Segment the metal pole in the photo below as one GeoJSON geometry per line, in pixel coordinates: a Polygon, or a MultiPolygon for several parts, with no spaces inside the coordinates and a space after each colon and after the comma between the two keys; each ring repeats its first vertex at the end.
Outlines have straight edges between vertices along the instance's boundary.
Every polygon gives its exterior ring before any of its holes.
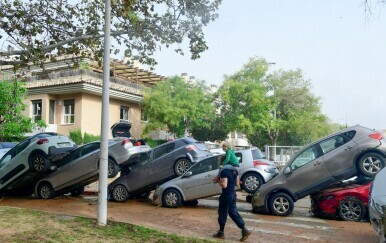
{"type": "Polygon", "coordinates": [[[111,4],[110,0],[105,0],[105,25],[104,48],[103,71],[103,78],[102,101],[101,130],[100,158],[99,169],[99,184],[98,190],[99,194],[98,201],[98,215],[97,217],[99,226],[105,226],[107,223],[107,191],[108,161],[108,157],[109,115],[109,96],[110,62],[110,22],[111,4]]]}

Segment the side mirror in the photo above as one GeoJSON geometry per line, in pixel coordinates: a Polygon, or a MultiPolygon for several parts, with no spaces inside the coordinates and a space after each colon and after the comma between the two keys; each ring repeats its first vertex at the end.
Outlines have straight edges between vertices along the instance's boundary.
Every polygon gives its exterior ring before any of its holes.
{"type": "Polygon", "coordinates": [[[185,173],[183,177],[186,178],[184,177],[188,177],[192,176],[192,172],[191,171],[187,171],[189,172],[185,173]]]}
{"type": "Polygon", "coordinates": [[[283,172],[285,174],[290,174],[291,172],[291,171],[290,167],[286,167],[283,172]]]}
{"type": "Polygon", "coordinates": [[[57,170],[57,166],[54,165],[50,167],[51,172],[52,171],[56,171],[57,170]]]}

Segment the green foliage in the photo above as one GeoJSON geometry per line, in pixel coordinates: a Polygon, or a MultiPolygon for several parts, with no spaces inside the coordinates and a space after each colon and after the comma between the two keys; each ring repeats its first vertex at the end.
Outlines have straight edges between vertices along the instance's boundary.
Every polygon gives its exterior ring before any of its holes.
{"type": "Polygon", "coordinates": [[[214,115],[214,108],[211,104],[213,99],[210,95],[206,95],[201,87],[187,84],[179,77],[176,76],[159,83],[154,87],[145,91],[143,104],[145,113],[149,119],[144,131],[144,134],[152,130],[163,129],[168,129],[169,133],[174,133],[177,137],[181,137],[187,132],[191,131],[195,127],[209,127],[208,120],[211,120],[214,115]]]}
{"type": "Polygon", "coordinates": [[[227,128],[224,125],[222,117],[216,117],[216,118],[210,121],[209,119],[208,124],[210,126],[200,126],[194,127],[191,129],[191,133],[194,138],[200,141],[222,141],[226,139],[230,131],[225,129],[227,128]]]}
{"type": "Polygon", "coordinates": [[[25,133],[31,132],[34,127],[39,125],[41,126],[45,126],[44,122],[40,122],[37,124],[32,122],[30,117],[24,116],[22,112],[26,109],[26,105],[22,101],[26,98],[27,92],[25,84],[16,80],[14,81],[0,81],[0,141],[19,141],[23,138],[25,133]]]}
{"type": "Polygon", "coordinates": [[[78,145],[82,145],[83,143],[83,141],[81,129],[75,129],[69,132],[69,138],[73,141],[78,145]]]}
{"type": "Polygon", "coordinates": [[[100,136],[91,134],[85,132],[84,135],[83,139],[83,143],[86,144],[90,142],[99,141],[100,141],[100,136]]]}
{"type": "Polygon", "coordinates": [[[156,147],[162,144],[167,142],[167,140],[157,140],[149,138],[146,138],[145,140],[147,144],[148,145],[152,148],[156,147]]]}
{"type": "MultiPolygon", "coordinates": [[[[6,61],[0,60],[0,64],[4,63],[15,64],[41,61],[48,58],[52,61],[58,56],[63,55],[80,56],[92,58],[101,63],[103,54],[103,43],[102,39],[104,26],[104,0],[32,0],[28,1],[22,0],[6,0],[0,2],[0,31],[4,36],[5,46],[9,45],[22,49],[19,59],[15,61],[6,61]]],[[[183,44],[188,43],[192,59],[197,59],[203,51],[208,49],[204,37],[203,27],[216,19],[218,15],[215,13],[219,7],[221,0],[198,0],[192,1],[188,0],[172,1],[166,0],[148,1],[114,0],[111,5],[111,36],[116,40],[111,43],[117,43],[117,46],[112,46],[112,52],[116,54],[126,47],[125,55],[138,60],[142,63],[152,65],[157,64],[152,54],[163,46],[169,48],[172,44],[177,44],[176,53],[185,54],[179,47],[183,44]]],[[[2,56],[16,53],[0,52],[2,56]]]]}

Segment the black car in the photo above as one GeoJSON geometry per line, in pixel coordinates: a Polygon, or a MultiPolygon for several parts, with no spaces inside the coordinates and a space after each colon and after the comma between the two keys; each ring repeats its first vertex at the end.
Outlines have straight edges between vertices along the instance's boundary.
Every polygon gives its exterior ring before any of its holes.
{"type": "Polygon", "coordinates": [[[161,145],[149,151],[132,156],[124,165],[119,178],[118,178],[109,185],[109,192],[110,198],[116,201],[126,201],[130,196],[135,196],[146,197],[151,190],[155,189],[156,186],[166,181],[181,175],[187,171],[191,165],[201,160],[202,159],[212,155],[205,145],[191,138],[181,138],[161,145]]]}

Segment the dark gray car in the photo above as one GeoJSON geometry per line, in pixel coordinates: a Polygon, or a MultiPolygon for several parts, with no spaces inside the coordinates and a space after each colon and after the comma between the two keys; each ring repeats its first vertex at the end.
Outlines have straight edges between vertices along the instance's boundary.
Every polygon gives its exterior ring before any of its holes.
{"type": "Polygon", "coordinates": [[[161,145],[147,152],[138,154],[129,159],[126,163],[127,167],[122,169],[120,177],[118,178],[109,185],[109,194],[110,198],[116,201],[125,201],[132,196],[139,196],[144,197],[148,196],[149,192],[154,189],[158,185],[166,181],[181,175],[187,171],[191,165],[202,159],[212,155],[204,144],[198,142],[191,138],[181,138],[161,145]]]}
{"type": "Polygon", "coordinates": [[[348,179],[356,175],[362,176],[373,177],[385,166],[386,146],[382,133],[357,125],[340,131],[319,140],[305,147],[299,151],[297,155],[292,158],[288,162],[279,175],[260,187],[251,200],[254,212],[271,213],[277,215],[284,216],[290,214],[294,207],[294,202],[301,198],[325,188],[341,180],[348,179]]]}
{"type": "Polygon", "coordinates": [[[386,182],[386,169],[382,169],[376,176],[374,180],[370,190],[369,207],[369,216],[370,222],[372,226],[380,236],[380,242],[386,242],[386,192],[385,188],[386,182]]]}

